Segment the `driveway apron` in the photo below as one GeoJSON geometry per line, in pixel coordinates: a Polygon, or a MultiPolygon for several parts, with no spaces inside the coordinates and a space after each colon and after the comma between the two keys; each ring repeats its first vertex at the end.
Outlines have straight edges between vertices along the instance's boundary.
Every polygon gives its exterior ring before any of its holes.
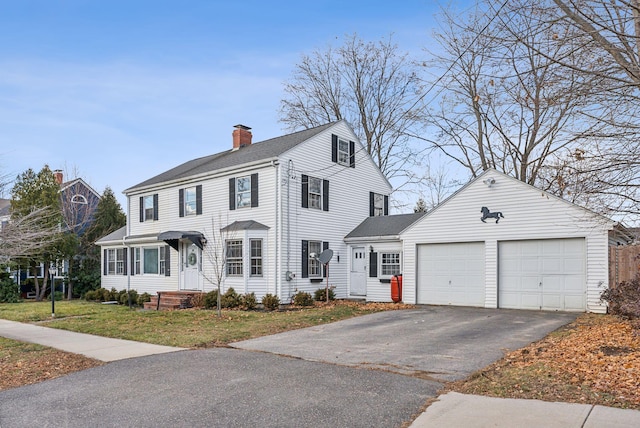
{"type": "Polygon", "coordinates": [[[236,348],[296,357],[301,359],[350,366],[376,368],[437,381],[449,381],[461,379],[501,358],[506,351],[517,349],[542,338],[549,333],[574,320],[578,313],[549,312],[438,306],[425,306],[410,310],[381,312],[334,323],[307,328],[235,343],[231,345],[236,348]]]}

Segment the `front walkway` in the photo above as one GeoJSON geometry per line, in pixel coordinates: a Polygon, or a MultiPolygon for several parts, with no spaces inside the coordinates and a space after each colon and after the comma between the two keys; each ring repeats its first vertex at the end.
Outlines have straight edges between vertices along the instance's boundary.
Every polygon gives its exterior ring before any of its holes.
{"type": "Polygon", "coordinates": [[[0,336],[18,341],[34,343],[85,356],[91,358],[106,362],[114,361],[137,357],[185,350],[185,348],[171,347],[119,339],[108,338],[104,337],[39,326],[0,319],[0,336]]]}

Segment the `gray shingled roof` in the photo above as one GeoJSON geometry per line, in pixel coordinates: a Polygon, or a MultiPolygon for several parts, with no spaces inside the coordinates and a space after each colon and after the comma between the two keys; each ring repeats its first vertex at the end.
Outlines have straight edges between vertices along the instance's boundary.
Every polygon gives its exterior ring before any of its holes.
{"type": "Polygon", "coordinates": [[[253,220],[249,220],[247,221],[235,221],[232,223],[221,229],[222,232],[242,230],[265,230],[270,228],[263,224],[253,220]]]}
{"type": "Polygon", "coordinates": [[[394,236],[398,235],[408,227],[425,215],[425,211],[418,213],[404,214],[385,216],[381,216],[369,217],[366,219],[345,237],[345,239],[354,238],[361,238],[385,236],[394,236]]]}
{"type": "Polygon", "coordinates": [[[123,226],[115,231],[97,240],[96,243],[115,241],[122,241],[126,234],[126,226],[123,226]]]}
{"type": "Polygon", "coordinates": [[[337,122],[333,122],[324,125],[255,143],[236,150],[229,150],[212,155],[195,159],[182,164],[125,190],[125,194],[138,188],[201,174],[265,159],[276,157],[328,128],[337,122]]]}

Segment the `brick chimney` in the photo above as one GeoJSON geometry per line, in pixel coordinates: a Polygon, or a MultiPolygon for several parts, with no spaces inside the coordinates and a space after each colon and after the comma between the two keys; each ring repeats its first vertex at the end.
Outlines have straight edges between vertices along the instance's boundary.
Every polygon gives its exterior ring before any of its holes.
{"type": "Polygon", "coordinates": [[[53,171],[56,183],[60,186],[63,182],[63,171],[58,169],[53,171]]]}
{"type": "Polygon", "coordinates": [[[240,148],[252,144],[252,134],[250,131],[251,128],[240,124],[234,126],[235,129],[232,134],[233,138],[233,149],[236,150],[240,148]]]}

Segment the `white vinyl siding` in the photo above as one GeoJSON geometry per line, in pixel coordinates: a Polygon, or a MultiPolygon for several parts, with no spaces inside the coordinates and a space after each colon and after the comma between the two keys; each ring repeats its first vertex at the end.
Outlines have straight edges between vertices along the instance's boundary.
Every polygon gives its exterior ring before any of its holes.
{"type": "Polygon", "coordinates": [[[608,248],[608,229],[612,226],[612,222],[512,178],[490,170],[484,175],[467,185],[438,207],[423,217],[402,234],[404,263],[403,298],[406,303],[416,303],[417,246],[423,244],[462,242],[484,242],[485,290],[485,307],[498,308],[498,244],[503,241],[580,238],[584,240],[586,265],[584,290],[586,294],[585,310],[592,312],[606,312],[606,306],[598,299],[608,282],[607,252],[608,248]],[[505,216],[497,223],[490,221],[484,223],[480,220],[482,216],[480,209],[486,205],[492,212],[499,211],[505,216]],[[488,178],[494,178],[495,183],[490,188],[482,182],[488,178]]]}

